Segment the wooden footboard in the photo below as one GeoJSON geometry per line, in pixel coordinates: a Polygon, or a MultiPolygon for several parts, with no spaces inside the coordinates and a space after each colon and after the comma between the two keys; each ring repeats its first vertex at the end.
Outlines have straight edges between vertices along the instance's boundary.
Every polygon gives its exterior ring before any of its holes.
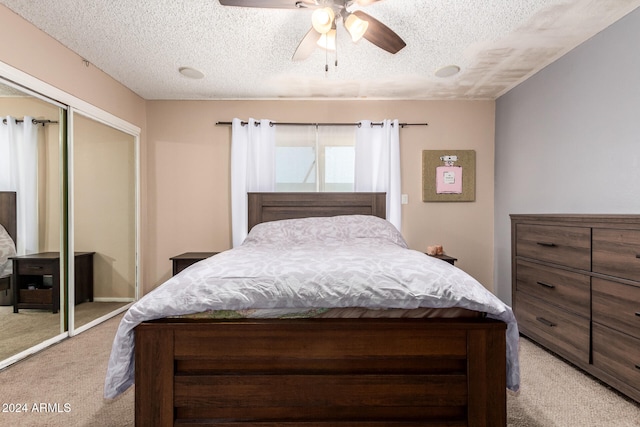
{"type": "Polygon", "coordinates": [[[203,321],[165,319],[141,324],[136,329],[135,378],[136,426],[245,426],[264,427],[287,426],[313,427],[416,426],[506,426],[506,390],[505,323],[485,319],[330,319],[203,321]]]}

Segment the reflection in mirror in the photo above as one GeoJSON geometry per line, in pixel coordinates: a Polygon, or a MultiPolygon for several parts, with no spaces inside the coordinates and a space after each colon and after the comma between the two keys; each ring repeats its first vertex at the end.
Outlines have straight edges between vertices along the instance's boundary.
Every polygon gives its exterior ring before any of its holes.
{"type": "Polygon", "coordinates": [[[60,281],[60,185],[61,181],[60,160],[60,121],[65,111],[60,107],[6,84],[0,84],[0,226],[0,314],[0,364],[4,366],[6,361],[64,332],[64,324],[61,320],[65,306],[60,304],[60,294],[64,293],[60,281]]]}
{"type": "Polygon", "coordinates": [[[73,237],[75,257],[75,293],[76,301],[74,317],[74,328],[78,328],[133,301],[136,296],[136,163],[135,137],[79,114],[73,114],[73,237]],[[93,284],[88,284],[88,269],[93,269],[93,284]]]}

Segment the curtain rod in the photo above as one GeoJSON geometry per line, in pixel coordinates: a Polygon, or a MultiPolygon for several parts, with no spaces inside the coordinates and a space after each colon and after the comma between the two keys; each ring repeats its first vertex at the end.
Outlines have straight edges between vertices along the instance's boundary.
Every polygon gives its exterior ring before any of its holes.
{"type": "MultiPolygon", "coordinates": [[[[361,122],[351,123],[307,123],[285,122],[270,122],[270,126],[278,125],[283,126],[347,126],[361,126],[361,122]]],[[[403,128],[407,126],[428,126],[428,123],[399,123],[399,127],[403,128]]],[[[223,125],[228,126],[232,125],[232,122],[217,122],[216,125],[223,125]]],[[[383,126],[384,122],[372,122],[370,126],[383,126]]],[[[243,120],[240,125],[244,126],[249,123],[243,120]]],[[[259,127],[260,122],[256,120],[255,125],[259,127]]]]}
{"type": "MultiPolygon", "coordinates": [[[[46,119],[32,119],[32,123],[37,125],[38,124],[42,124],[43,126],[46,124],[56,124],[59,122],[46,119]]],[[[16,123],[21,123],[25,121],[22,119],[16,119],[16,123]]],[[[3,119],[3,124],[7,124],[7,118],[3,119]]]]}

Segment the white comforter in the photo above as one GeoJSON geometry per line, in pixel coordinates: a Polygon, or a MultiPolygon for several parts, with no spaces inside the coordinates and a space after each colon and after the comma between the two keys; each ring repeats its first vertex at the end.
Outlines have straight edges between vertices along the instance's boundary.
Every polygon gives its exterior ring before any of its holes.
{"type": "Polygon", "coordinates": [[[512,310],[468,274],[449,264],[409,249],[399,232],[387,221],[371,216],[339,216],[328,218],[311,218],[264,223],[255,227],[241,246],[192,265],[143,297],[130,308],[123,318],[116,333],[108,366],[104,394],[106,398],[114,398],[134,383],[134,329],[140,322],[169,316],[196,313],[212,310],[335,308],[340,307],[362,307],[374,309],[396,308],[409,309],[421,307],[460,307],[487,313],[487,316],[507,322],[507,386],[513,390],[519,389],[518,329],[512,310]]]}
{"type": "Polygon", "coordinates": [[[2,224],[0,224],[0,277],[12,274],[12,262],[10,258],[16,255],[16,248],[15,244],[13,240],[2,224]]]}

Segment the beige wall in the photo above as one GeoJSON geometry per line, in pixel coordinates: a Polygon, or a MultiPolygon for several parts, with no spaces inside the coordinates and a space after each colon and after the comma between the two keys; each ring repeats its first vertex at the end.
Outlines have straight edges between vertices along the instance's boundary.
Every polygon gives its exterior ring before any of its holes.
{"type": "Polygon", "coordinates": [[[171,272],[170,257],[188,251],[217,251],[227,249],[231,246],[229,177],[231,127],[214,125],[219,121],[229,121],[236,116],[245,119],[250,117],[292,122],[353,122],[363,119],[379,120],[389,118],[409,123],[429,123],[427,127],[421,126],[407,127],[401,130],[402,192],[409,196],[409,204],[403,206],[403,232],[411,248],[424,251],[431,244],[442,244],[447,252],[459,259],[458,265],[491,289],[493,281],[493,214],[494,102],[420,101],[391,102],[369,101],[149,101],[147,105],[148,141],[148,214],[145,219],[149,237],[145,246],[145,262],[148,268],[143,287],[145,292],[168,278],[171,272]],[[453,203],[422,203],[421,154],[424,149],[472,149],[477,152],[476,201],[453,203]]]}

